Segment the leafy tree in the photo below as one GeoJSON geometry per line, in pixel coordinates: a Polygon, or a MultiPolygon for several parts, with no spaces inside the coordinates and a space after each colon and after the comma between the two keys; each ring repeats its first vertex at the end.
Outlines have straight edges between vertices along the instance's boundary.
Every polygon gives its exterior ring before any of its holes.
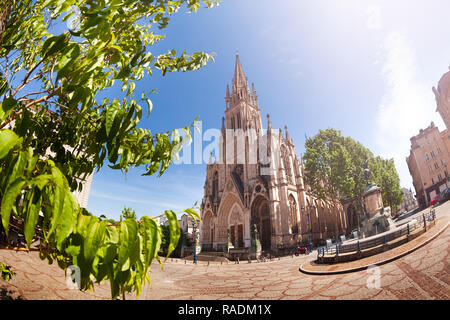
{"type": "Polygon", "coordinates": [[[402,191],[400,187],[400,180],[393,159],[386,160],[378,156],[370,160],[373,160],[369,162],[369,167],[375,179],[375,183],[382,188],[382,195],[384,204],[390,206],[393,212],[396,212],[399,206],[403,201],[404,196],[402,191]]]}
{"type": "Polygon", "coordinates": [[[136,220],[137,218],[135,211],[130,208],[126,207],[123,208],[121,215],[121,220],[124,219],[132,219],[136,220]]]}
{"type": "Polygon", "coordinates": [[[395,167],[393,159],[385,160],[380,157],[375,157],[371,151],[360,143],[354,140],[350,137],[343,137],[340,131],[332,128],[324,130],[319,130],[319,133],[313,137],[307,139],[305,145],[306,151],[304,155],[305,165],[305,182],[311,187],[312,191],[318,199],[330,202],[339,200],[340,201],[352,198],[357,202],[360,211],[362,211],[363,197],[365,191],[366,183],[364,175],[364,162],[369,159],[369,169],[371,170],[373,179],[382,189],[383,200],[394,209],[400,204],[402,200],[399,177],[395,167]]]}
{"type": "MultiPolygon", "coordinates": [[[[143,284],[149,281],[148,271],[154,257],[161,263],[157,254],[161,245],[162,231],[154,218],[143,216],[140,222],[130,216],[117,223],[96,217],[79,206],[71,191],[80,190],[84,179],[96,169],[100,170],[105,163],[112,168],[126,172],[130,167],[145,166],[145,175],[163,174],[179,151],[183,142],[177,129],[159,134],[138,126],[143,114],[151,115],[152,103],[145,92],[138,98],[134,94],[135,83],[158,68],[164,76],[167,72],[197,70],[212,59],[212,54],[197,52],[189,55],[184,52],[178,55],[174,50],[156,56],[149,49],[164,37],[153,30],[156,25],[160,30],[167,26],[172,15],[180,10],[197,11],[202,3],[208,8],[218,4],[216,0],[0,0],[0,211],[2,223],[7,234],[11,213],[24,221],[24,234],[28,247],[33,240],[40,210],[44,216],[43,228],[44,238],[40,247],[40,257],[52,263],[55,259],[63,270],[71,263],[81,268],[81,290],[91,289],[95,284],[109,279],[113,298],[124,292],[136,291],[139,295],[143,284]],[[123,96],[99,99],[99,95],[115,84],[121,84],[123,96]],[[147,104],[147,109],[143,110],[141,103],[147,104]]],[[[170,233],[169,254],[176,248],[180,233],[176,214],[169,210],[163,213],[168,218],[170,233]]],[[[190,140],[193,124],[184,128],[186,139],[190,140]]],[[[198,213],[192,208],[184,210],[193,217],[198,217],[198,213]]]]}

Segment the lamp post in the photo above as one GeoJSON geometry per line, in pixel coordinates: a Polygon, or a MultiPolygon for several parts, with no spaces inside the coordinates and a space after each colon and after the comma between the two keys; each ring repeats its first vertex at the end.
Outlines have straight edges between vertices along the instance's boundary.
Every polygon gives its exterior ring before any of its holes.
{"type": "Polygon", "coordinates": [[[306,210],[305,209],[302,204],[301,208],[302,212],[304,212],[306,211],[308,214],[307,224],[308,228],[309,244],[309,251],[312,252],[312,246],[311,235],[310,218],[310,211],[315,208],[314,205],[311,204],[310,206],[310,210],[306,210]]]}
{"type": "Polygon", "coordinates": [[[193,227],[194,245],[193,251],[194,255],[194,263],[197,264],[197,224],[195,219],[192,219],[193,223],[193,227]]]}

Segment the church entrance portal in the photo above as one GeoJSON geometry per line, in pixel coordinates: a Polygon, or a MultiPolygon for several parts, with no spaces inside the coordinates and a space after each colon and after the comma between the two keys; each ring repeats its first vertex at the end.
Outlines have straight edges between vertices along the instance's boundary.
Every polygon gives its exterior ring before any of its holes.
{"type": "Polygon", "coordinates": [[[251,226],[253,227],[254,224],[256,224],[261,244],[262,250],[266,250],[270,249],[271,245],[271,228],[270,213],[269,204],[267,200],[262,196],[258,196],[254,201],[252,205],[251,212],[251,226]]]}

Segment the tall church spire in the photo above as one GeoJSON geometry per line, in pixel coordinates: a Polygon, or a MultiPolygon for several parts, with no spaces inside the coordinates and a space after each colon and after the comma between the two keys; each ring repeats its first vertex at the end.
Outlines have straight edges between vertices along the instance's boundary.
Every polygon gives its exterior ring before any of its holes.
{"type": "Polygon", "coordinates": [[[240,62],[239,55],[236,51],[236,58],[234,75],[233,80],[233,85],[235,85],[238,87],[243,86],[247,83],[246,78],[241,64],[240,62]]]}
{"type": "Polygon", "coordinates": [[[242,65],[238,53],[236,53],[235,61],[234,74],[231,87],[231,94],[228,93],[228,87],[227,89],[225,99],[227,107],[225,111],[227,128],[232,129],[242,129],[246,130],[251,128],[256,129],[261,129],[262,127],[261,117],[257,106],[254,99],[255,91],[251,92],[247,78],[244,73],[242,65]]]}
{"type": "Polygon", "coordinates": [[[239,54],[237,52],[236,54],[235,68],[234,75],[232,81],[232,94],[233,100],[238,101],[243,98],[248,98],[248,96],[250,92],[247,79],[245,75],[239,58],[239,54]]]}

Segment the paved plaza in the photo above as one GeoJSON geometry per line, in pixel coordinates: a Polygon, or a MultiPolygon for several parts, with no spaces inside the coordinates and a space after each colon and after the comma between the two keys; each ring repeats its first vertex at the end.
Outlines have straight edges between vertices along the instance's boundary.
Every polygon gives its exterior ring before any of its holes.
{"type": "MultiPolygon", "coordinates": [[[[439,234],[430,230],[423,234],[430,239],[422,238],[425,244],[408,254],[378,267],[339,275],[308,275],[299,271],[299,267],[307,262],[315,259],[315,253],[308,256],[286,257],[262,263],[254,263],[242,262],[238,264],[231,262],[227,264],[201,262],[197,265],[178,259],[170,259],[164,263],[164,270],[159,269],[159,265],[154,265],[151,276],[153,286],[144,288],[139,299],[178,299],[182,300],[197,299],[217,300],[230,299],[375,299],[450,299],[450,276],[449,272],[450,228],[446,228],[450,219],[450,201],[436,208],[438,222],[434,231],[443,230],[439,234]]],[[[107,283],[97,286],[92,293],[82,292],[68,288],[63,271],[56,266],[40,260],[36,252],[17,252],[6,250],[0,250],[0,261],[12,265],[17,274],[9,283],[0,278],[0,298],[7,296],[14,298],[31,299],[110,299],[110,289],[107,283]]],[[[126,299],[136,299],[130,294],[126,299]]]]}

